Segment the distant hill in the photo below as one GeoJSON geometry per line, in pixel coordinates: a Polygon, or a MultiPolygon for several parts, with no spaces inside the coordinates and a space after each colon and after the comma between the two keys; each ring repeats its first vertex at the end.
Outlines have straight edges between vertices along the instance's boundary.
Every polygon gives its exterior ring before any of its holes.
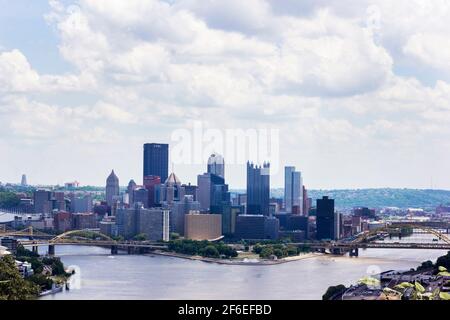
{"type": "MultiPolygon", "coordinates": [[[[413,208],[434,208],[441,204],[450,204],[450,191],[446,190],[409,189],[399,189],[381,188],[379,189],[359,189],[325,190],[308,190],[308,195],[314,200],[323,196],[328,196],[334,199],[336,207],[341,208],[351,208],[360,206],[364,206],[373,208],[386,207],[413,208]]],[[[271,197],[282,198],[284,194],[283,188],[271,189],[271,197]]],[[[245,190],[240,190],[240,192],[245,192],[245,190]]]]}

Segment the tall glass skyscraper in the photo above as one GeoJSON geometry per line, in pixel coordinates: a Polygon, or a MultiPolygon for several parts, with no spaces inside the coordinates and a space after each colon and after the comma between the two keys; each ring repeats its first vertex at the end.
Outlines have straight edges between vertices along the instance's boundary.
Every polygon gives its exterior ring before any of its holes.
{"type": "Polygon", "coordinates": [[[207,170],[208,173],[214,174],[222,178],[224,178],[225,177],[224,172],[225,167],[224,160],[222,156],[216,153],[214,153],[209,157],[208,161],[207,170]]]}
{"type": "Polygon", "coordinates": [[[301,172],[295,171],[295,167],[291,166],[285,166],[285,181],[284,198],[285,208],[287,212],[293,212],[292,208],[297,205],[298,211],[301,214],[303,210],[303,183],[302,179],[301,172]]]}
{"type": "Polygon", "coordinates": [[[248,162],[247,165],[247,214],[256,215],[263,215],[268,216],[269,214],[270,184],[270,163],[264,163],[263,166],[257,166],[252,163],[248,162]]]}
{"type": "Polygon", "coordinates": [[[143,177],[150,176],[159,176],[163,184],[167,180],[168,174],[169,144],[164,144],[148,143],[144,145],[143,173],[143,177]]]}

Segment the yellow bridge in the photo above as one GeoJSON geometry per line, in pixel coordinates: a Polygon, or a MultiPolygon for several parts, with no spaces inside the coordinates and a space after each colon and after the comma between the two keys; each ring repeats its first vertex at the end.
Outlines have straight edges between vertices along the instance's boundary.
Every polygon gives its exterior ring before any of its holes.
{"type": "Polygon", "coordinates": [[[31,246],[34,252],[37,252],[39,246],[49,246],[48,254],[55,255],[55,245],[70,245],[93,246],[111,247],[111,253],[116,254],[119,249],[127,250],[130,253],[138,253],[155,250],[156,249],[167,249],[167,246],[163,242],[149,241],[118,241],[94,229],[72,230],[55,236],[39,231],[33,229],[33,226],[19,231],[13,230],[0,230],[0,237],[12,237],[19,238],[18,241],[22,246],[31,246]]]}

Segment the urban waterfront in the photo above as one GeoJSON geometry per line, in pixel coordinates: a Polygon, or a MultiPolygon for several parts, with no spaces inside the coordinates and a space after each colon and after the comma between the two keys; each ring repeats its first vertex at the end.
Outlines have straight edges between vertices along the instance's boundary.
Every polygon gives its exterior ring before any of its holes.
{"type": "Polygon", "coordinates": [[[302,299],[319,300],[329,286],[339,284],[350,285],[365,276],[388,270],[406,270],[417,267],[422,261],[435,259],[447,252],[438,250],[388,249],[373,249],[361,250],[359,257],[337,256],[327,255],[271,266],[253,266],[225,265],[160,256],[124,255],[111,256],[108,249],[92,247],[59,246],[56,251],[66,267],[76,266],[80,268],[78,275],[81,280],[79,289],[73,288],[69,291],[41,298],[43,299],[212,299],[302,299]]]}

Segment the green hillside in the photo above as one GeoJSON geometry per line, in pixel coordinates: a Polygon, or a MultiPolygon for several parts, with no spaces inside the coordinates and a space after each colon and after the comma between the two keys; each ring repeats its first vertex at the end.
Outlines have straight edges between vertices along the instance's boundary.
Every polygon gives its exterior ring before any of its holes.
{"type": "MultiPolygon", "coordinates": [[[[444,190],[408,189],[398,189],[382,188],[380,189],[365,189],[319,190],[308,190],[308,194],[314,200],[323,196],[328,196],[334,199],[336,207],[341,208],[349,208],[363,206],[374,208],[384,207],[415,208],[434,208],[441,204],[450,204],[450,191],[444,190]]],[[[271,197],[283,198],[283,188],[271,189],[271,197]]],[[[238,191],[245,193],[245,190],[238,191]]]]}

